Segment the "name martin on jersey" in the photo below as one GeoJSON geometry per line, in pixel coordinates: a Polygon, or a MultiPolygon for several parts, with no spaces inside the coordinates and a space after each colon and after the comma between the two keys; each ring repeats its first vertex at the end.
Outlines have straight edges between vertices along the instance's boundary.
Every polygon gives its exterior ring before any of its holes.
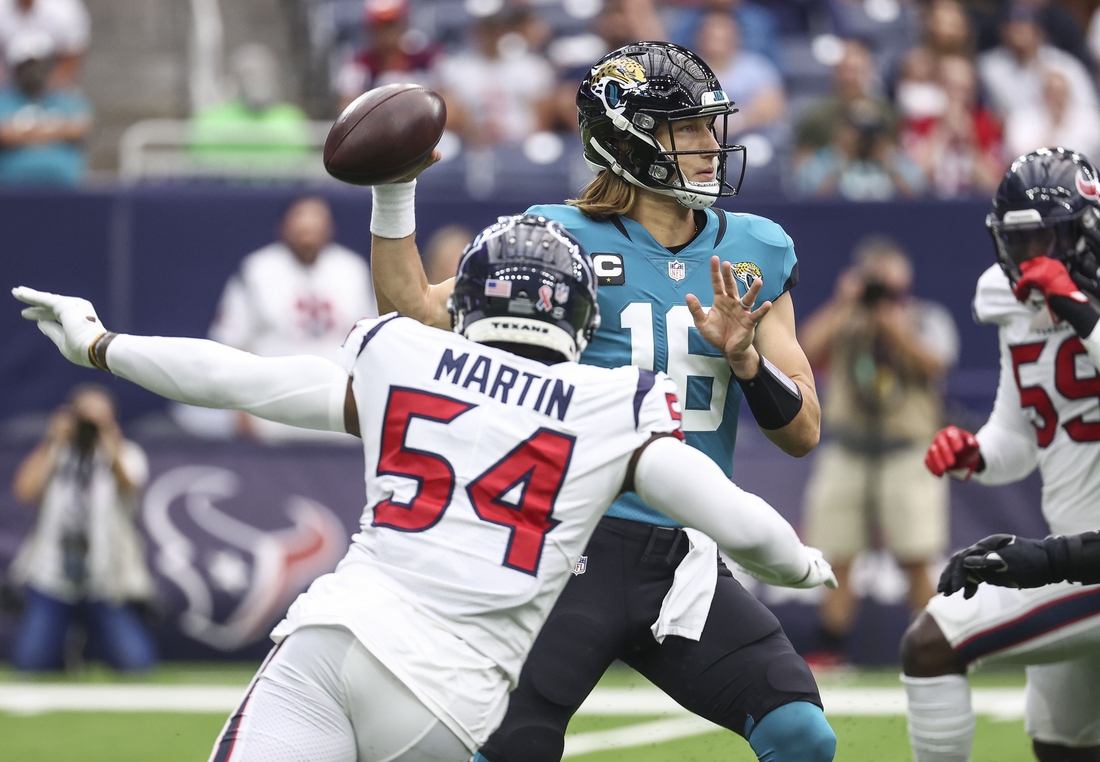
{"type": "Polygon", "coordinates": [[[474,353],[465,352],[456,356],[451,348],[446,348],[443,352],[434,375],[435,380],[448,380],[453,384],[467,389],[474,387],[479,392],[503,403],[524,407],[564,421],[575,387],[558,379],[544,377],[534,373],[513,368],[497,359],[474,353]]]}

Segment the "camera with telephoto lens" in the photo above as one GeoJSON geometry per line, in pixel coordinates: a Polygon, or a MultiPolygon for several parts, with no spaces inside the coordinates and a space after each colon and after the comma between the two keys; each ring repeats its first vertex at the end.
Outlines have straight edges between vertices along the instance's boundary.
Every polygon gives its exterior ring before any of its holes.
{"type": "Polygon", "coordinates": [[[896,301],[897,295],[894,291],[884,284],[877,281],[871,280],[866,283],[860,298],[861,303],[866,306],[871,307],[875,306],[884,301],[896,301]]]}
{"type": "Polygon", "coordinates": [[[85,452],[91,451],[94,447],[98,438],[99,433],[98,426],[95,422],[82,418],[78,418],[76,427],[75,438],[75,443],[78,449],[85,452]]]}

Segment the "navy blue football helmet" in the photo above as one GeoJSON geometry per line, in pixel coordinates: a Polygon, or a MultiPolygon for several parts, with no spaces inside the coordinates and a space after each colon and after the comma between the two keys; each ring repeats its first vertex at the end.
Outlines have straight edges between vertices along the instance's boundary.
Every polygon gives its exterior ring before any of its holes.
{"type": "Polygon", "coordinates": [[[608,169],[634,185],[677,198],[682,205],[694,209],[710,207],[717,198],[737,195],[744,176],[745,147],[727,143],[727,120],[736,111],[711,68],[697,55],[686,48],[667,42],[638,42],[612,51],[599,60],[582,81],[576,98],[585,159],[595,171],[608,169]],[[713,182],[697,183],[686,181],[677,164],[677,156],[712,152],[677,150],[670,123],[670,148],[666,150],[654,136],[660,124],[713,115],[710,129],[718,144],[718,168],[713,182]],[[727,181],[727,158],[736,151],[741,154],[740,172],[736,186],[727,181]]]}
{"type": "Polygon", "coordinates": [[[1048,256],[1062,261],[1078,288],[1100,298],[1100,279],[1097,274],[1100,263],[1100,179],[1094,166],[1086,157],[1069,149],[1059,147],[1040,149],[1017,158],[1011,165],[996,193],[986,224],[995,244],[999,264],[1014,285],[1021,278],[1020,263],[1037,256],[1048,256]]]}
{"type": "Polygon", "coordinates": [[[559,223],[540,216],[516,215],[499,218],[497,223],[482,231],[466,248],[459,263],[449,304],[455,331],[478,343],[502,342],[526,344],[548,348],[570,361],[576,361],[594,334],[600,321],[596,295],[596,279],[590,258],[577,240],[559,223]]]}

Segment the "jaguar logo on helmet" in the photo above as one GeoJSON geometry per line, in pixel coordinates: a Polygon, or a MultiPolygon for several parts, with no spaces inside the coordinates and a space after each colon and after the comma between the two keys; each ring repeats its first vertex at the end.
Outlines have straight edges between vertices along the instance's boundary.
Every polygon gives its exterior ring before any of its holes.
{"type": "Polygon", "coordinates": [[[1082,167],[1077,169],[1076,176],[1076,187],[1079,193],[1084,197],[1093,201],[1100,202],[1100,182],[1097,178],[1092,176],[1082,167]]]}
{"type": "Polygon", "coordinates": [[[626,86],[646,82],[645,70],[641,63],[632,58],[623,57],[611,60],[599,66],[592,78],[595,83],[608,78],[614,78],[626,86]]]}
{"type": "Polygon", "coordinates": [[[633,89],[646,82],[645,70],[641,63],[631,58],[624,57],[617,58],[600,65],[592,77],[592,92],[605,101],[608,107],[613,109],[618,108],[622,101],[622,95],[624,91],[633,89]]]}

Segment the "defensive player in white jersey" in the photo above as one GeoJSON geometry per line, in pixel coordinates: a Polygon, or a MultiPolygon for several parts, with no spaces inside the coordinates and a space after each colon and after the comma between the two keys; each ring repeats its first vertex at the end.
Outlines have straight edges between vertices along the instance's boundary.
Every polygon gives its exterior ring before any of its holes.
{"type": "MultiPolygon", "coordinates": [[[[803,587],[836,581],[819,552],[803,547],[791,527],[763,501],[736,488],[706,456],[683,444],[675,386],[666,375],[630,367],[605,369],[573,363],[598,325],[595,276],[586,253],[558,223],[531,216],[507,217],[474,240],[460,262],[452,303],[456,332],[445,333],[395,315],[359,322],[344,343],[340,365],[315,357],[258,358],[208,341],[106,334],[88,301],[20,289],[14,295],[35,306],[25,311],[73,362],[103,368],[181,402],[243,409],[287,424],[361,434],[365,449],[367,507],[348,554],[334,573],[316,579],[272,633],[277,643],[215,747],[212,762],[353,762],[460,762],[469,758],[499,723],[527,652],[603,512],[621,490],[632,489],[675,519],[704,531],[737,560],[769,582],[803,587]]],[[[714,325],[749,341],[750,310],[740,304],[729,265],[715,279],[714,325]]]]}
{"type": "MultiPolygon", "coordinates": [[[[997,485],[1021,480],[1038,467],[1043,481],[1042,512],[1054,534],[1075,534],[1100,528],[1100,333],[1096,329],[1100,288],[1097,269],[1100,253],[1100,189],[1095,168],[1085,157],[1063,148],[1037,150],[1014,161],[1000,186],[987,221],[1000,261],[980,277],[973,309],[979,322],[998,325],[1001,356],[1000,380],[993,412],[976,436],[954,426],[940,431],[925,459],[932,472],[997,485]]],[[[1064,582],[1035,589],[1016,589],[961,582],[953,565],[941,582],[941,593],[966,586],[966,596],[936,596],[905,634],[902,647],[911,741],[917,762],[969,760],[975,724],[965,672],[980,663],[1027,665],[1026,728],[1040,762],[1100,760],[1100,587],[1064,582]]]]}

